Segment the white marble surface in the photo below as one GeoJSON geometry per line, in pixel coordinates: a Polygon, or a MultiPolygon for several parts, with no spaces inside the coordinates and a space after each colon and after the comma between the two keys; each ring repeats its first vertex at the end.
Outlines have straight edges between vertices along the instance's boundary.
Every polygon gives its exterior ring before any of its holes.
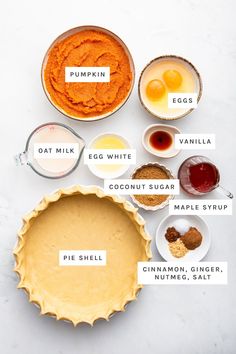
{"type": "MultiPolygon", "coordinates": [[[[0,341],[1,352],[5,354],[110,354],[114,353],[133,354],[153,353],[168,354],[235,354],[236,342],[235,332],[236,320],[235,282],[236,268],[235,251],[236,247],[235,224],[232,217],[207,217],[212,237],[212,245],[206,260],[217,261],[229,261],[229,285],[222,286],[146,286],[137,301],[129,305],[125,313],[114,316],[109,323],[99,322],[92,329],[85,324],[74,329],[71,325],[45,317],[39,317],[38,309],[28,302],[24,293],[16,289],[17,279],[13,271],[12,249],[16,241],[16,233],[21,224],[21,217],[36,205],[42,196],[60,187],[77,183],[102,185],[101,181],[92,176],[86,167],[81,166],[70,176],[60,181],[51,181],[39,177],[28,168],[17,168],[13,162],[13,155],[23,149],[28,134],[39,124],[50,121],[56,121],[70,124],[88,141],[96,134],[106,131],[123,132],[138,150],[139,162],[154,161],[153,157],[144,151],[140,142],[142,132],[146,126],[155,122],[140,106],[137,94],[137,81],[131,97],[123,109],[109,119],[94,123],[78,123],[69,121],[53,108],[46,99],[40,83],[40,67],[43,56],[51,41],[63,31],[81,24],[97,24],[112,30],[124,40],[132,52],[138,77],[143,66],[151,59],[162,54],[179,54],[191,60],[201,72],[204,85],[203,97],[198,109],[188,117],[178,121],[175,125],[185,132],[217,133],[217,150],[205,153],[214,160],[221,170],[222,184],[232,190],[235,185],[235,142],[234,138],[236,90],[236,55],[235,2],[219,0],[210,1],[183,0],[116,1],[112,0],[88,1],[38,1],[2,1],[0,14],[1,38],[1,144],[0,241],[0,315],[1,320],[0,341]]],[[[144,213],[152,238],[161,219],[167,214],[168,209],[160,212],[144,213]]],[[[191,153],[183,151],[179,156],[165,163],[176,173],[180,162],[191,153]]],[[[161,259],[152,243],[154,260],[161,259]]],[[[216,191],[212,197],[221,198],[216,191]]]]}

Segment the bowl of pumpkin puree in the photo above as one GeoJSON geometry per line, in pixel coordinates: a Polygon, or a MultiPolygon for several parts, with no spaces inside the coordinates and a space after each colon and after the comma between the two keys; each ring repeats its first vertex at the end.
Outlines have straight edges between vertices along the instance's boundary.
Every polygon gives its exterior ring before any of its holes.
{"type": "Polygon", "coordinates": [[[119,37],[107,29],[95,26],[81,26],[69,30],[59,36],[50,46],[43,60],[41,75],[43,88],[47,97],[54,107],[69,118],[82,121],[89,121],[102,119],[109,116],[122,107],[129,97],[133,88],[134,82],[134,65],[132,57],[127,47],[119,37]],[[109,77],[102,78],[104,68],[109,70],[109,77]],[[68,69],[73,78],[73,82],[65,75],[68,69]]]}

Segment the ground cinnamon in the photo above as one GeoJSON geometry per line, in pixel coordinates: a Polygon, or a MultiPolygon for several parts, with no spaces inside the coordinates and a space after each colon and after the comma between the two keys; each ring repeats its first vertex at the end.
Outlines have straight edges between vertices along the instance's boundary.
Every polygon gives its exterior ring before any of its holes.
{"type": "Polygon", "coordinates": [[[201,245],[202,241],[202,236],[200,232],[194,227],[190,227],[189,231],[184,234],[181,238],[182,241],[187,249],[192,250],[193,250],[201,245]]]}

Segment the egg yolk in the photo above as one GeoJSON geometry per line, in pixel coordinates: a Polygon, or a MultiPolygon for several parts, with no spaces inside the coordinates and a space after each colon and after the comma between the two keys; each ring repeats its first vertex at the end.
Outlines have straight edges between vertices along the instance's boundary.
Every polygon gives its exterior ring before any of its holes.
{"type": "Polygon", "coordinates": [[[161,98],[164,95],[165,91],[165,87],[162,81],[157,79],[154,79],[149,82],[146,88],[146,92],[147,96],[150,100],[157,100],[161,98]]]}
{"type": "Polygon", "coordinates": [[[182,77],[180,73],[178,71],[174,70],[168,70],[164,72],[163,77],[164,80],[167,86],[171,89],[178,89],[180,86],[182,82],[182,77]]]}

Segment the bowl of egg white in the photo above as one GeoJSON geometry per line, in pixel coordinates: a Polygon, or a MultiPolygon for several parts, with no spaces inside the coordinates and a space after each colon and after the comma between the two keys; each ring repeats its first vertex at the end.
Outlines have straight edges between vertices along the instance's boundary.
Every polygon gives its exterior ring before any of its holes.
{"type": "Polygon", "coordinates": [[[199,73],[192,63],[181,57],[173,55],[165,55],[154,59],[148,64],[144,68],[140,76],[138,86],[139,98],[142,105],[152,116],[165,120],[173,120],[181,118],[192,112],[195,108],[170,108],[168,104],[168,94],[173,93],[192,93],[197,94],[197,104],[202,96],[202,81],[199,73]]]}
{"type": "MultiPolygon", "coordinates": [[[[106,149],[111,150],[115,149],[116,150],[121,150],[127,149],[131,149],[131,146],[127,139],[120,135],[112,132],[106,132],[96,136],[88,145],[88,149],[102,150],[106,149]]],[[[117,178],[124,174],[128,170],[130,166],[129,164],[109,164],[88,164],[89,170],[97,177],[103,179],[112,179],[117,178]]]]}

